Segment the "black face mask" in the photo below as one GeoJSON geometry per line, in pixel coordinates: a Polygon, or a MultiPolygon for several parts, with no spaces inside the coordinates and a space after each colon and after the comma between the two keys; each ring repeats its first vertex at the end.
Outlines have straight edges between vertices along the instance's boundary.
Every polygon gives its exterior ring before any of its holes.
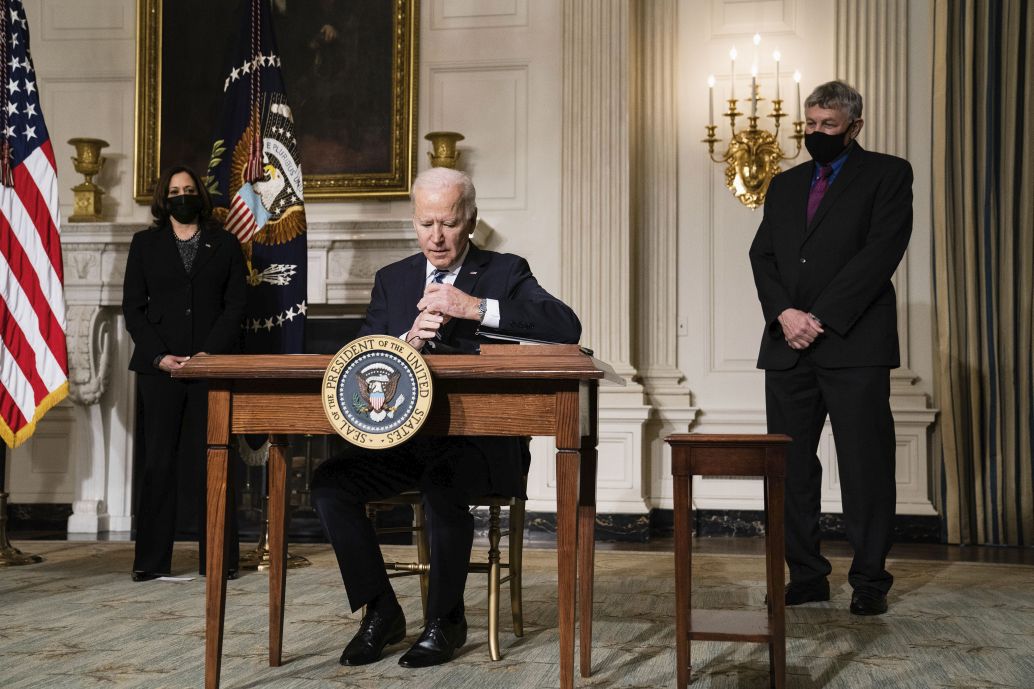
{"type": "Polygon", "coordinates": [[[838,134],[828,134],[817,131],[805,134],[805,146],[812,158],[821,165],[826,165],[832,162],[854,141],[850,139],[845,144],[845,138],[854,122],[846,131],[838,134]]]}
{"type": "Polygon", "coordinates": [[[201,197],[195,194],[184,194],[168,198],[168,203],[170,215],[177,221],[182,224],[189,224],[196,221],[202,208],[203,203],[201,197]]]}

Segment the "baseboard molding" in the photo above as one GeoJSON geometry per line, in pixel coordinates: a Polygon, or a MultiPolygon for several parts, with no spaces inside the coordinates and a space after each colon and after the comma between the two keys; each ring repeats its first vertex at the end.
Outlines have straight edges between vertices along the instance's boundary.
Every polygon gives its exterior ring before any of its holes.
{"type": "Polygon", "coordinates": [[[68,521],[73,512],[71,503],[13,503],[8,505],[8,518],[7,529],[10,534],[16,534],[20,532],[55,532],[67,534],[68,521]]]}
{"type": "MultiPolygon", "coordinates": [[[[669,509],[654,509],[648,514],[598,514],[596,518],[595,539],[601,542],[645,543],[657,538],[670,538],[673,534],[673,511],[669,509]]],[[[698,537],[759,537],[764,535],[764,520],[762,511],[736,510],[695,510],[693,514],[694,534],[698,537]]],[[[72,513],[71,504],[10,504],[8,510],[8,533],[30,532],[67,533],[68,518],[72,513]]],[[[894,540],[898,543],[943,543],[941,524],[938,516],[896,515],[894,529],[894,540]]],[[[297,542],[322,542],[326,540],[318,520],[312,512],[303,512],[293,516],[288,541],[297,542]]],[[[527,538],[538,541],[553,541],[556,536],[556,515],[552,512],[527,512],[526,517],[527,538]]],[[[821,537],[829,539],[846,539],[842,514],[822,514],[820,519],[821,537]]],[[[412,513],[408,506],[399,506],[378,514],[378,522],[385,526],[400,526],[411,523],[412,513]]],[[[241,513],[239,522],[242,542],[257,540],[262,523],[241,513]]],[[[476,537],[487,536],[488,510],[480,509],[474,512],[476,537]]],[[[381,537],[383,543],[411,543],[410,534],[392,534],[381,537]]],[[[504,531],[508,527],[508,510],[504,510],[501,518],[504,531]]]]}
{"type": "MultiPolygon", "coordinates": [[[[730,536],[759,537],[764,535],[764,515],[762,511],[739,510],[716,510],[698,509],[693,512],[694,535],[698,537],[726,537],[730,536]]],[[[943,543],[939,516],[896,515],[894,525],[894,541],[898,543],[943,543]]],[[[820,517],[821,536],[825,539],[846,540],[846,532],[842,514],[822,513],[820,517]]],[[[673,535],[673,511],[669,509],[656,509],[651,512],[650,529],[652,537],[669,537],[673,535]]]]}

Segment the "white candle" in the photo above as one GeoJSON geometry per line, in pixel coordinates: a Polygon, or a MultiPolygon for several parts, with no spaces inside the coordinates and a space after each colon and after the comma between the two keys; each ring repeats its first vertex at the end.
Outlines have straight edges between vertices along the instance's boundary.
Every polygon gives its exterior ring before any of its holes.
{"type": "Polygon", "coordinates": [[[779,67],[781,56],[780,52],[777,49],[773,54],[773,58],[775,62],[775,98],[777,101],[780,97],[779,90],[779,80],[780,78],[779,67]]]}
{"type": "Polygon", "coordinates": [[[737,51],[735,46],[730,50],[729,54],[731,62],[730,81],[730,99],[735,99],[735,61],[737,57],[737,51]]]}
{"type": "Polygon", "coordinates": [[[801,108],[800,85],[801,75],[799,71],[795,70],[793,77],[796,85],[796,98],[795,121],[801,121],[801,108]]]}
{"type": "Polygon", "coordinates": [[[751,116],[756,116],[757,106],[757,64],[755,63],[752,67],[751,90],[751,116]]]}
{"type": "Polygon", "coordinates": [[[708,119],[709,125],[714,126],[713,101],[713,91],[716,81],[714,76],[710,75],[707,81],[709,89],[709,117],[708,119]]]}

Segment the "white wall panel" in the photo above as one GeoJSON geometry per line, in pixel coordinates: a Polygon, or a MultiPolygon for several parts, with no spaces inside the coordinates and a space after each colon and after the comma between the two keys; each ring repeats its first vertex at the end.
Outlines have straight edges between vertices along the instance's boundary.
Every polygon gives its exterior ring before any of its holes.
{"type": "Polygon", "coordinates": [[[430,66],[429,109],[431,130],[459,131],[478,145],[469,147],[459,142],[464,169],[476,180],[479,210],[525,210],[527,201],[528,121],[528,65],[487,65],[474,63],[465,65],[430,66]]]}
{"type": "MultiPolygon", "coordinates": [[[[711,35],[718,36],[752,35],[756,32],[769,33],[795,31],[798,14],[798,0],[710,0],[711,35]]],[[[705,6],[700,2],[683,3],[683,8],[692,12],[703,10],[705,6]]]]}
{"type": "Polygon", "coordinates": [[[431,30],[440,30],[468,28],[522,27],[528,24],[528,0],[433,0],[429,3],[431,8],[431,30]]]}
{"type": "MultiPolygon", "coordinates": [[[[754,368],[763,325],[747,252],[762,217],[761,209],[752,211],[738,202],[724,185],[724,165],[710,162],[703,138],[708,117],[707,78],[713,73],[717,79],[714,110],[719,141],[715,155],[719,157],[730,139],[728,120],[720,117],[729,93],[730,75],[729,50],[734,44],[738,51],[736,89],[741,113],[749,87],[750,66],[753,59],[752,35],[757,31],[763,35],[758,59],[762,95],[767,98],[774,96],[772,52],[777,47],[783,55],[781,88],[784,99],[791,89],[793,69],[802,70],[802,94],[834,76],[834,5],[817,0],[771,3],[716,1],[702,7],[711,16],[703,17],[684,3],[680,4],[679,77],[679,320],[687,324],[686,336],[679,338],[679,362],[702,413],[698,430],[708,428],[709,410],[764,409],[762,374],[754,368]]],[[[740,432],[763,432],[763,416],[758,427],[739,427],[740,432]]],[[[769,113],[768,100],[759,103],[759,115],[769,113]]],[[[784,170],[800,161],[784,162],[784,170]]],[[[783,150],[792,148],[783,136],[783,150]]]]}
{"type": "Polygon", "coordinates": [[[41,105],[46,120],[57,162],[62,218],[67,218],[73,206],[71,187],[82,182],[84,176],[75,172],[72,160],[76,150],[66,142],[73,137],[90,137],[103,139],[112,145],[102,150],[102,155],[106,160],[100,175],[93,180],[109,192],[102,199],[105,215],[116,215],[121,207],[134,205],[130,192],[132,172],[131,149],[125,147],[126,132],[132,130],[132,120],[126,122],[126,106],[132,103],[132,80],[121,78],[103,81],[82,81],[75,79],[50,78],[40,83],[41,105]]]}
{"type": "Polygon", "coordinates": [[[761,219],[761,211],[748,212],[736,201],[734,207],[728,202],[733,198],[720,180],[713,186],[716,197],[716,222],[710,235],[711,256],[708,268],[711,278],[708,322],[711,339],[709,348],[711,355],[710,372],[755,372],[760,337],[759,324],[764,320],[754,286],[751,268],[746,256],[758,223],[761,219]]]}
{"type": "Polygon", "coordinates": [[[42,15],[41,37],[45,41],[71,40],[84,41],[134,39],[133,11],[131,6],[124,2],[108,0],[49,0],[41,3],[42,15]]]}
{"type": "MultiPolygon", "coordinates": [[[[492,249],[526,256],[541,284],[555,294],[559,292],[561,266],[558,231],[560,208],[559,174],[561,143],[561,4],[552,0],[521,0],[517,2],[474,2],[450,5],[431,0],[422,4],[421,75],[419,104],[420,136],[439,128],[462,132],[460,168],[471,173],[478,191],[478,204],[482,223],[478,241],[492,249]],[[446,10],[452,19],[446,28],[435,16],[446,10]],[[525,19],[502,22],[510,8],[525,19]]],[[[426,152],[430,144],[420,140],[418,165],[421,170],[429,166],[426,152]]],[[[400,204],[395,217],[409,217],[408,204],[400,204]]]]}
{"type": "Polygon", "coordinates": [[[71,443],[74,426],[73,408],[70,402],[63,402],[50,411],[31,438],[22,445],[8,452],[8,480],[7,487],[11,503],[70,502],[74,499],[75,485],[75,457],[71,443]]]}
{"type": "MultiPolygon", "coordinates": [[[[133,78],[135,67],[135,0],[32,0],[24,4],[29,26],[34,65],[41,83],[52,77],[67,79],[74,78],[85,82],[118,78],[133,78]]],[[[91,121],[90,112],[82,113],[85,120],[91,121]]]]}

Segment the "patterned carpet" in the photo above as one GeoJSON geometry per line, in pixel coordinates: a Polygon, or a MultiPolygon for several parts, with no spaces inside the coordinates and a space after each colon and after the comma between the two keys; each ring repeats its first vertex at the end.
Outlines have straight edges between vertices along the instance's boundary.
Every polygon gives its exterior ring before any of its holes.
{"type": "MultiPolygon", "coordinates": [[[[787,610],[789,688],[1034,688],[1034,567],[898,560],[890,565],[897,578],[888,616],[861,619],[847,613],[846,560],[834,560],[834,601],[787,610]]],[[[0,687],[6,689],[71,688],[195,688],[203,686],[204,581],[131,583],[132,544],[103,542],[22,542],[17,547],[47,557],[41,565],[0,569],[0,687]]],[[[253,572],[229,584],[221,686],[228,689],[345,687],[366,688],[533,689],[558,686],[554,551],[531,550],[526,556],[526,635],[519,640],[511,635],[508,615],[503,615],[502,662],[488,660],[484,584],[480,575],[472,576],[466,600],[471,631],[466,648],[453,663],[426,671],[401,669],[396,662],[406,645],[391,647],[384,661],[362,668],[340,668],[338,654],[355,629],[359,618],[348,613],[333,557],[326,545],[292,546],[292,552],[311,558],[313,567],[289,571],[283,668],[267,667],[266,578],[253,572]]],[[[579,687],[670,687],[674,685],[673,564],[669,553],[602,551],[597,558],[593,677],[575,680],[579,687]]],[[[695,605],[734,608],[762,605],[762,559],[757,556],[695,556],[695,605]]],[[[767,688],[767,650],[755,644],[694,643],[694,688],[767,688]]],[[[404,608],[410,617],[408,642],[416,638],[419,605],[416,580],[408,578],[396,582],[404,608]]],[[[187,543],[176,548],[175,573],[196,572],[196,554],[187,543]]],[[[408,558],[408,547],[386,549],[408,558]]]]}

